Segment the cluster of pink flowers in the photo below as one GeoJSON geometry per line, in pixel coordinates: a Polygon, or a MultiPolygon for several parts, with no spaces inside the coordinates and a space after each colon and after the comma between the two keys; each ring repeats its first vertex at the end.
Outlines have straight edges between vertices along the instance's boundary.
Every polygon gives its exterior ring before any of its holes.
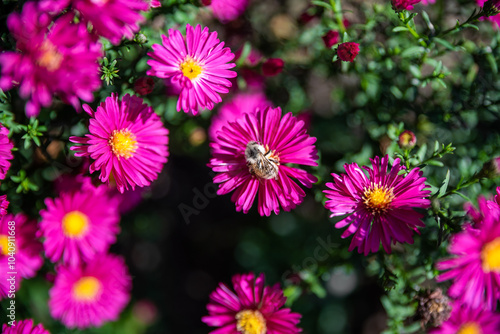
{"type": "Polygon", "coordinates": [[[39,115],[41,107],[50,107],[54,95],[59,97],[64,102],[70,104],[77,110],[81,109],[80,100],[93,101],[93,92],[101,86],[98,61],[103,55],[102,47],[98,40],[98,36],[103,36],[116,45],[125,37],[131,39],[139,29],[138,23],[144,20],[140,12],[161,5],[155,0],[150,3],[145,0],[108,0],[104,1],[82,0],[43,0],[39,2],[28,1],[22,8],[22,12],[9,15],[7,22],[10,31],[16,40],[16,51],[7,51],[0,54],[1,75],[0,80],[0,89],[9,90],[18,84],[20,96],[28,100],[26,104],[26,113],[30,118],[39,115]],[[92,31],[87,30],[90,23],[92,31]]]}

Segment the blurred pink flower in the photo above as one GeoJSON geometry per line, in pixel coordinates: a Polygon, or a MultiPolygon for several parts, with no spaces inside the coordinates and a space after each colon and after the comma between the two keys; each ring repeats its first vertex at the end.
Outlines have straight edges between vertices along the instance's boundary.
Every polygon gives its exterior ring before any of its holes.
{"type": "Polygon", "coordinates": [[[133,88],[135,93],[142,96],[150,94],[153,91],[155,82],[154,82],[153,78],[149,77],[139,77],[134,83],[133,88]]]}
{"type": "Polygon", "coordinates": [[[209,6],[212,10],[213,14],[217,19],[223,23],[227,23],[236,19],[244,13],[249,4],[249,0],[215,0],[207,1],[202,1],[204,5],[209,6]]]}
{"type": "Polygon", "coordinates": [[[100,254],[91,261],[78,266],[66,266],[60,265],[56,267],[57,274],[54,285],[49,291],[49,300],[48,305],[52,317],[61,321],[66,327],[82,329],[92,327],[99,327],[109,321],[117,320],[120,314],[130,300],[131,280],[127,267],[123,258],[112,254],[100,254]]]}
{"type": "Polygon", "coordinates": [[[25,320],[16,320],[15,326],[11,326],[7,324],[3,324],[2,329],[2,334],[50,334],[50,332],[44,328],[42,324],[34,325],[33,319],[29,319],[25,320]]]}
{"type": "Polygon", "coordinates": [[[236,65],[230,61],[235,57],[228,47],[224,47],[224,42],[220,42],[217,36],[217,32],[210,32],[206,26],[203,30],[199,24],[194,28],[187,23],[185,38],[179,30],[169,30],[169,36],[162,35],[162,45],[156,44],[152,46],[154,51],[147,54],[152,58],[147,63],[152,67],[146,74],[163,78],[172,78],[172,82],[179,83],[182,87],[177,105],[177,111],[192,112],[195,116],[202,109],[213,109],[215,103],[221,102],[220,93],[227,93],[231,83],[228,79],[236,76],[236,72],[228,70],[236,65]]]}
{"type": "Polygon", "coordinates": [[[0,89],[7,90],[18,84],[20,96],[29,100],[26,105],[26,114],[30,117],[37,116],[41,106],[47,107],[51,104],[53,95],[58,95],[64,102],[72,105],[75,109],[80,110],[80,99],[87,101],[93,101],[93,91],[100,87],[98,58],[102,56],[101,46],[96,37],[89,34],[85,24],[73,22],[74,14],[65,14],[53,21],[53,17],[40,10],[35,2],[26,2],[21,14],[13,13],[9,15],[7,22],[10,31],[16,40],[16,51],[7,51],[0,54],[0,63],[2,67],[0,79],[0,89]]]}
{"type": "Polygon", "coordinates": [[[293,312],[288,308],[283,308],[286,300],[278,283],[271,287],[265,285],[265,277],[263,273],[257,277],[252,273],[247,274],[235,275],[232,280],[234,292],[222,282],[210,296],[210,301],[207,307],[209,315],[202,318],[203,322],[210,326],[219,328],[209,333],[214,334],[237,334],[241,333],[248,334],[295,334],[303,331],[297,326],[300,321],[301,315],[293,312]]]}
{"type": "Polygon", "coordinates": [[[414,7],[412,6],[418,3],[423,0],[391,0],[393,9],[397,12],[404,10],[413,10],[414,7]]]}
{"type": "Polygon", "coordinates": [[[391,242],[413,243],[412,235],[414,231],[418,233],[417,227],[425,226],[421,219],[424,215],[414,209],[426,209],[430,207],[430,200],[426,198],[430,193],[429,189],[424,191],[426,178],[422,177],[422,173],[418,168],[414,168],[405,176],[398,173],[406,168],[400,164],[400,159],[395,159],[392,168],[387,172],[389,159],[387,155],[382,158],[376,157],[371,160],[373,168],[362,166],[368,173],[368,178],[357,163],[343,165],[347,173],[342,175],[332,174],[335,182],[325,184],[329,189],[324,191],[328,199],[324,206],[332,212],[331,217],[349,215],[337,223],[335,228],[342,228],[349,225],[342,235],[342,239],[354,234],[348,251],[352,251],[358,246],[358,252],[367,255],[371,252],[378,252],[381,243],[387,253],[391,253],[391,242]]]}
{"type": "Polygon", "coordinates": [[[497,302],[500,298],[500,208],[490,204],[482,197],[479,201],[479,209],[480,213],[473,216],[475,226],[467,225],[464,231],[453,236],[448,247],[448,252],[455,257],[437,263],[436,268],[445,272],[436,277],[439,282],[453,279],[453,282],[447,293],[452,297],[474,309],[484,307],[492,310],[496,309],[497,302]]]}
{"type": "Polygon", "coordinates": [[[75,156],[88,156],[94,160],[89,169],[90,173],[97,171],[101,172],[99,177],[101,181],[106,183],[115,182],[118,189],[121,193],[130,188],[149,186],[158,176],[167,160],[168,154],[168,132],[160,118],[141,98],[127,94],[120,100],[116,94],[112,93],[94,112],[88,105],[84,105],[84,109],[91,117],[89,127],[90,134],[80,137],[73,136],[69,138],[70,142],[81,144],[81,146],[72,146],[71,150],[76,151],[75,156]]]}
{"type": "Polygon", "coordinates": [[[211,124],[208,131],[211,140],[215,140],[217,132],[220,131],[225,124],[230,121],[235,121],[240,116],[247,112],[256,113],[256,109],[264,109],[269,106],[272,106],[272,102],[268,101],[264,93],[260,91],[252,91],[248,92],[240,92],[233,96],[232,99],[224,103],[219,110],[218,113],[213,116],[211,124]]]}
{"type": "Polygon", "coordinates": [[[114,44],[119,44],[123,37],[130,39],[134,38],[134,33],[140,30],[138,23],[144,22],[144,18],[139,11],[147,11],[149,7],[149,2],[142,0],[72,0],[73,7],[80,12],[84,22],[90,22],[98,35],[102,36],[108,39],[114,44]]]}
{"type": "Polygon", "coordinates": [[[214,183],[220,183],[218,192],[219,196],[235,190],[231,198],[236,205],[236,210],[248,213],[257,195],[258,199],[258,211],[261,216],[268,216],[273,212],[278,215],[281,207],[288,212],[302,202],[305,193],[302,189],[293,179],[297,179],[302,185],[310,188],[318,180],[313,175],[300,168],[285,165],[290,164],[317,166],[318,155],[314,144],[317,138],[311,137],[307,134],[304,122],[298,120],[290,113],[283,116],[280,108],[267,108],[253,113],[246,113],[222,127],[211,144],[212,158],[209,165],[217,174],[214,178],[214,183]]]}
{"type": "Polygon", "coordinates": [[[14,159],[13,158],[12,150],[14,146],[8,137],[10,131],[0,123],[0,180],[4,179],[11,165],[10,160],[14,159]]]}

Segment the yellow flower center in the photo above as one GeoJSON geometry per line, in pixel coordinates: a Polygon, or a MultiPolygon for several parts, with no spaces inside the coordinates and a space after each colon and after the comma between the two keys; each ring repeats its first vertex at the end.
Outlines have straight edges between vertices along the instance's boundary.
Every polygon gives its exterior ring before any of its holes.
{"type": "Polygon", "coordinates": [[[481,253],[482,265],[483,270],[486,272],[494,271],[495,272],[500,272],[500,237],[488,243],[484,246],[481,253]]]}
{"type": "Polygon", "coordinates": [[[45,67],[49,71],[54,71],[59,69],[63,59],[63,55],[57,50],[56,46],[49,41],[50,40],[45,40],[42,44],[40,48],[41,54],[37,62],[39,66],[45,67]]]}
{"type": "Polygon", "coordinates": [[[199,63],[188,56],[180,65],[179,67],[182,72],[183,72],[183,75],[191,80],[195,79],[197,77],[201,74],[203,70],[199,63]]]}
{"type": "Polygon", "coordinates": [[[84,276],[77,281],[73,286],[72,290],[73,296],[77,301],[86,301],[95,300],[98,295],[101,291],[102,285],[100,281],[96,278],[92,276],[84,276]]]}
{"type": "Polygon", "coordinates": [[[71,211],[64,216],[62,220],[62,225],[64,234],[68,237],[73,238],[81,237],[87,232],[89,223],[89,219],[86,215],[79,211],[71,211]]]}
{"type": "Polygon", "coordinates": [[[365,188],[362,198],[364,203],[367,210],[373,214],[382,214],[386,212],[395,197],[393,193],[393,189],[385,186],[381,187],[380,185],[376,184],[372,184],[369,188],[365,188]]]}
{"type": "Polygon", "coordinates": [[[461,327],[457,333],[458,334],[482,334],[482,332],[481,327],[477,324],[473,322],[469,322],[471,323],[467,323],[462,326],[461,327]]]}
{"type": "Polygon", "coordinates": [[[8,240],[8,236],[3,234],[0,234],[0,254],[7,255],[8,253],[8,245],[9,241],[8,240]]]}
{"type": "Polygon", "coordinates": [[[236,314],[237,325],[237,329],[239,333],[246,334],[266,334],[267,331],[266,322],[262,314],[257,310],[245,310],[236,314]]]}
{"type": "Polygon", "coordinates": [[[124,129],[120,130],[114,130],[111,135],[109,139],[109,143],[113,152],[117,158],[123,157],[127,159],[133,156],[138,147],[135,135],[131,133],[128,129],[124,129]]]}

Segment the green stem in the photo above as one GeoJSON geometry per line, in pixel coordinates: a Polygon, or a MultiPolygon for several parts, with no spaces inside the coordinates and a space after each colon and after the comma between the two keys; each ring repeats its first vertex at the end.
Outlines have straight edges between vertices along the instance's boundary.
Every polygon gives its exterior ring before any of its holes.
{"type": "Polygon", "coordinates": [[[330,4],[333,10],[337,24],[342,35],[346,32],[346,28],[343,21],[342,9],[340,0],[330,0],[330,4]]]}
{"type": "Polygon", "coordinates": [[[402,22],[403,22],[408,30],[412,35],[412,36],[420,42],[418,43],[424,47],[427,47],[427,44],[417,32],[410,24],[410,22],[413,22],[413,18],[409,21],[405,18],[405,14],[403,12],[399,12],[399,17],[401,21],[402,22]]]}
{"type": "Polygon", "coordinates": [[[452,28],[446,30],[438,34],[436,37],[441,37],[446,35],[454,31],[458,31],[463,29],[465,25],[479,21],[481,17],[485,16],[485,12],[484,11],[482,6],[477,14],[476,15],[474,10],[473,14],[463,23],[459,24],[459,25],[452,28]]]}
{"type": "Polygon", "coordinates": [[[443,198],[453,194],[457,194],[461,195],[462,194],[458,193],[459,190],[470,186],[480,181],[481,177],[482,178],[479,173],[475,173],[471,178],[464,182],[460,182],[455,188],[447,191],[442,197],[443,198]]]}

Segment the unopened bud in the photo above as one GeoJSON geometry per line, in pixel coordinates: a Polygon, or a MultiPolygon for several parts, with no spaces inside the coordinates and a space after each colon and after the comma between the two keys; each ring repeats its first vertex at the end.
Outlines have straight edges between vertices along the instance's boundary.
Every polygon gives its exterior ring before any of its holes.
{"type": "Polygon", "coordinates": [[[402,149],[411,149],[416,146],[416,142],[417,140],[415,135],[412,131],[406,130],[399,135],[398,144],[402,149]]]}
{"type": "Polygon", "coordinates": [[[500,157],[497,157],[485,163],[479,173],[479,177],[482,178],[495,178],[499,176],[500,176],[500,157]]]}
{"type": "Polygon", "coordinates": [[[135,81],[133,89],[137,94],[142,96],[150,94],[153,90],[155,82],[154,81],[151,77],[140,77],[135,81]]]}
{"type": "Polygon", "coordinates": [[[494,16],[500,13],[500,0],[489,0],[485,2],[483,8],[484,16],[494,16]]]}
{"type": "Polygon", "coordinates": [[[148,41],[147,37],[143,34],[141,33],[139,33],[135,35],[134,40],[136,43],[140,44],[144,44],[148,42],[148,41]]]}
{"type": "Polygon", "coordinates": [[[282,72],[284,66],[284,62],[282,59],[278,58],[271,58],[262,64],[262,73],[266,76],[274,76],[282,72]]]}

